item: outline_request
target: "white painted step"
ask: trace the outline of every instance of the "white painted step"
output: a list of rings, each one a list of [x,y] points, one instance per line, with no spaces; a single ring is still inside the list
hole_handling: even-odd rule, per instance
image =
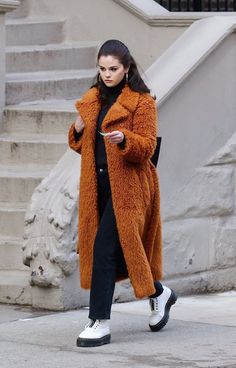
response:
[[[27,203],[5,203],[1,202],[0,205],[0,232],[1,236],[8,237],[18,237],[22,238],[23,234],[24,222],[25,212],[27,207]]]
[[[31,295],[31,287],[29,283],[30,275],[30,269],[27,271],[0,270],[0,303],[22,304],[26,304],[30,305],[32,304]]]
[[[54,134],[63,134],[67,135],[69,127],[75,120],[77,114],[75,106],[76,99],[71,100],[49,100],[38,102],[40,101],[15,105],[9,105],[4,110],[3,126],[2,131],[15,134],[22,133]]]
[[[32,72],[53,70],[86,69],[95,68],[96,62],[97,42],[81,42],[76,43],[52,44],[41,46],[29,46],[7,47],[6,58],[6,69],[8,74],[9,73]]]
[[[0,202],[5,203],[28,203],[35,189],[39,184],[42,180],[45,177],[49,174],[51,167],[50,168],[46,166],[41,168],[36,165],[32,167],[22,166],[18,165],[17,167],[11,166],[6,166],[0,165]]]
[[[80,95],[81,95],[90,87],[94,80],[96,73],[96,69],[82,69],[78,70],[60,71],[56,70],[54,71],[27,73],[11,73],[6,75],[6,105],[17,104],[22,102],[55,99],[76,99]]]
[[[6,23],[6,45],[9,46],[32,45],[43,45],[55,43],[59,43],[63,42],[64,38],[64,32],[65,20],[60,20],[57,18],[49,17],[51,18],[42,18],[36,19],[30,18],[8,19]]]
[[[6,164],[13,165],[20,164],[18,165],[27,164],[41,164],[52,165],[57,163],[57,162],[65,152],[68,149],[67,136],[63,135],[28,135],[24,134],[16,136],[12,136],[7,134],[2,134],[0,137],[0,160],[1,164]]]
[[[6,237],[6,236],[0,238],[0,270],[19,270],[28,271],[29,269],[28,267],[23,264],[23,254],[22,247],[23,241],[21,238],[13,237]]]

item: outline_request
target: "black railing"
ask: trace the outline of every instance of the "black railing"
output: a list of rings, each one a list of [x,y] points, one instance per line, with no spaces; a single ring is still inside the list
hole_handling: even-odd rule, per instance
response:
[[[236,0],[205,0],[207,1],[201,0],[153,0],[155,1],[170,11],[178,11],[182,12],[189,11],[197,11],[201,12],[201,11],[205,12],[212,11],[236,11]]]

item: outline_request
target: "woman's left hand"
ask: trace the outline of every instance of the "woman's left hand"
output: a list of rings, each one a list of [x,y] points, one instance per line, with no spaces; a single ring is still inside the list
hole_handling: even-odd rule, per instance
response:
[[[110,132],[106,135],[106,139],[110,142],[108,143],[116,143],[114,144],[120,143],[122,142],[124,138],[124,134],[120,131],[119,130],[115,130],[115,131]]]

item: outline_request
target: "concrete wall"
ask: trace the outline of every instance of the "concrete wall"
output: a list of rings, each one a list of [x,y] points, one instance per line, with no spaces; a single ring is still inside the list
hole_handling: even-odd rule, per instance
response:
[[[177,189],[186,184],[196,168],[203,166],[207,158],[219,149],[228,140],[235,130],[236,126],[236,104],[233,102],[236,95],[236,76],[234,72],[236,56],[236,35],[234,32],[210,54],[203,63],[202,62],[165,102],[161,106],[159,112],[159,134],[163,136],[163,142],[159,167],[161,175],[162,192],[162,196],[164,204],[168,202],[170,197],[175,193]]]
[[[236,76],[234,72],[236,56],[236,47],[235,18],[227,19],[221,17],[202,21],[190,28],[154,65],[147,73],[148,77],[152,75],[154,83],[153,88],[159,100],[159,134],[163,137],[158,170],[160,175],[164,244],[164,264],[166,282],[181,292],[188,293],[222,290],[234,288],[236,284],[236,212],[235,198],[236,178],[236,158],[235,154],[236,140],[236,106],[234,101],[236,94]],[[181,56],[183,65],[188,54],[191,59],[193,53],[194,62],[189,64],[177,81],[170,68],[180,68]],[[184,44],[188,36],[192,42],[192,50]],[[202,36],[202,30],[209,36],[204,40]],[[208,47],[203,51],[204,42]],[[164,90],[167,84],[170,90]],[[217,35],[217,40],[211,37]],[[163,66],[167,65],[167,71]]]

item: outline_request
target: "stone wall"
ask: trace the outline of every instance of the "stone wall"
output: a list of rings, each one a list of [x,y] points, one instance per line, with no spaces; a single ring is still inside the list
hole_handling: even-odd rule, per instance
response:
[[[172,279],[171,285],[181,290],[181,286],[177,285],[181,275],[183,279],[182,289],[185,293],[192,292],[216,291],[235,288],[236,282],[236,165],[236,133],[234,133],[230,140],[214,155],[210,158],[202,168],[197,169],[186,186],[176,192],[169,208],[166,208],[164,228],[165,236],[164,241],[165,279]]]
[[[211,17],[194,23],[153,65],[146,73],[148,77],[152,76],[152,87],[157,96],[159,112],[159,135],[163,136],[158,169],[160,176],[164,242],[164,272],[166,281],[181,293],[190,293],[230,289],[236,286],[236,260],[234,235],[235,234],[235,158],[233,158],[235,135],[236,109],[234,98],[236,94],[236,75],[232,72],[235,64],[236,50],[235,17]],[[214,157],[218,157],[219,152],[226,152],[222,159],[215,162]]]

